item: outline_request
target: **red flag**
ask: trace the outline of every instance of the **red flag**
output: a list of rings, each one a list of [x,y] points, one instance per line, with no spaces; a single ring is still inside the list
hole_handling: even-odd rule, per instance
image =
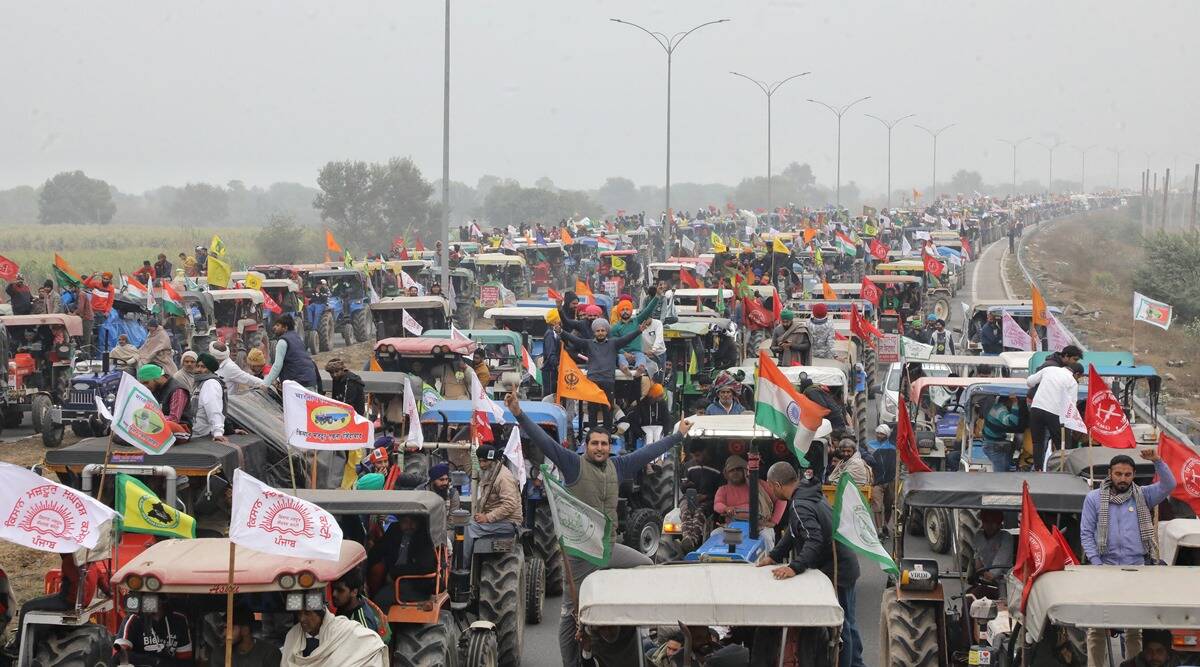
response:
[[[264,301],[264,308],[269,311],[277,315],[282,314],[282,309],[265,290],[260,290],[262,293]]]
[[[399,260],[406,260],[410,259],[410,257],[406,247],[401,247],[399,255]]]
[[[1047,528],[1038,514],[1030,495],[1027,480],[1023,485],[1023,492],[1020,531],[1016,559],[1013,570],[1023,583],[1022,596],[1019,608],[1024,611],[1028,596],[1037,577],[1044,573],[1064,569],[1069,559],[1075,557],[1068,552],[1064,553],[1059,543]]]
[[[415,250],[418,252],[424,252],[426,249],[421,239],[417,238],[415,246]]]
[[[691,288],[699,288],[700,284],[696,279],[687,269],[680,269],[680,283]]]
[[[475,428],[475,436],[478,442],[490,442],[494,441],[494,436],[489,423],[487,415],[484,411],[477,410],[473,412],[472,422]]]
[[[1196,513],[1200,515],[1200,455],[1189,447],[1177,441],[1165,434],[1161,434],[1158,450],[1159,455],[1163,461],[1170,469],[1176,480],[1176,484],[1171,496],[1188,504]]]
[[[772,325],[781,321],[782,309],[782,295],[775,289],[772,301]]]
[[[898,401],[896,449],[898,457],[910,473],[921,472],[933,472],[920,457],[917,447],[915,434],[912,428],[912,424],[909,418],[905,400],[902,395]]]
[[[552,288],[547,288],[547,296],[551,299],[557,301],[561,301],[563,298],[562,294],[556,290]]]
[[[966,259],[971,260],[973,257],[971,248],[969,242],[965,236],[961,236],[960,240],[963,252],[966,257]]]
[[[878,309],[881,297],[881,293],[878,287],[870,280],[864,276],[860,289],[860,295],[862,299],[870,301]]]
[[[850,322],[850,330],[865,343],[872,348],[875,348],[874,338],[881,338],[883,334],[875,326],[865,319],[859,314],[857,304],[852,304],[852,308]]]
[[[751,329],[760,329],[767,328],[773,325],[774,321],[774,313],[767,311],[756,299],[746,296],[743,300],[744,310],[746,321]]]
[[[876,238],[871,241],[869,248],[870,254],[880,261],[886,261],[888,257],[888,248]]]
[[[1097,373],[1094,366],[1089,365],[1088,393],[1084,420],[1091,438],[1101,445],[1114,448],[1136,448],[1136,443],[1133,432],[1122,406],[1102,377]]]
[[[19,271],[19,267],[17,263],[2,256],[0,256],[0,278],[8,282],[14,282]]]
[[[1052,527],[1052,534],[1061,551],[1065,558],[1065,565],[1079,565],[1080,563],[1073,550],[1062,533],[1057,525]]]
[[[936,277],[940,277],[944,270],[944,265],[932,255],[927,252],[924,255],[924,268],[926,272],[931,274]]]

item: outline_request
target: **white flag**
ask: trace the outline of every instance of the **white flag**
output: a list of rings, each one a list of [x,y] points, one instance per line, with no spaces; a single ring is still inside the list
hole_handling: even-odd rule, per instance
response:
[[[1066,412],[1061,418],[1062,426],[1081,433],[1087,434],[1088,430],[1082,417],[1078,409],[1077,400],[1078,390],[1076,390],[1076,394],[1071,396],[1067,404]]]
[[[517,298],[514,292],[501,284],[499,287],[500,296],[501,303],[506,306],[516,306]]]
[[[1147,322],[1164,330],[1168,330],[1172,319],[1172,308],[1169,304],[1151,299],[1134,291],[1133,308],[1134,319]]]
[[[680,241],[680,246],[689,253],[693,253],[695,250],[695,242],[686,236],[681,236]]]
[[[505,424],[504,408],[489,397],[473,369],[468,362],[466,369],[470,382],[473,411],[488,413],[492,418],[488,423]]]
[[[1068,345],[1072,344],[1072,340],[1069,333],[1053,314],[1047,312],[1048,321],[1047,328],[1048,351],[1056,352],[1060,351]]]
[[[233,543],[263,553],[288,557],[339,560],[343,533],[332,515],[313,504],[272,488],[238,468],[234,473],[229,539]]]
[[[326,397],[290,380],[283,383],[283,408],[284,426],[289,445],[297,448],[335,451],[360,449],[372,446],[374,442],[374,426],[371,421],[360,415],[349,405]]]
[[[1004,311],[1002,315],[1002,328],[1003,346],[1027,351],[1033,349],[1031,337],[1019,326],[1008,312]]]
[[[416,282],[412,277],[408,275],[406,271],[402,270],[399,272],[401,279],[403,288],[407,291],[410,287],[414,287],[418,290],[418,295],[424,295],[424,290],[423,286]]]
[[[418,407],[411,386],[411,382],[406,378],[404,382],[403,409],[406,416],[409,422],[408,431],[405,438],[405,442],[419,445],[424,443]]]
[[[931,345],[925,344],[907,337],[901,337],[901,354],[905,359],[912,360],[928,360],[932,354],[934,347]]]
[[[100,537],[109,528],[103,524],[112,520],[117,513],[91,497],[45,478],[21,466],[0,462],[0,516],[5,517],[0,529],[0,539],[37,550],[58,553],[70,553],[83,548],[94,549]]]
[[[452,323],[450,329],[451,335],[451,340],[458,341],[468,342],[470,339],[465,335]]]
[[[880,541],[875,526],[872,511],[867,505],[860,490],[853,484],[850,474],[843,474],[839,480],[833,510],[833,523],[834,539],[847,546],[859,554],[877,562],[882,570],[898,576],[899,572],[897,565]]]
[[[402,309],[402,324],[403,328],[411,333],[415,336],[419,336],[423,333],[423,328],[418,321],[405,311],[407,310]]]
[[[121,439],[147,454],[158,455],[166,453],[175,443],[174,431],[170,428],[159,404],[150,390],[140,383],[131,374],[125,373],[121,377],[113,412],[112,429]]]
[[[509,439],[504,450],[504,453],[511,467],[511,471],[517,479],[518,489],[524,489],[528,477],[525,462],[520,435],[520,428],[514,425],[510,432]]]
[[[908,240],[907,236],[902,235],[901,252],[902,256],[909,256],[912,252],[912,247]]]
[[[448,286],[447,297],[451,314],[455,313],[457,306],[457,297],[453,279],[448,279]]]

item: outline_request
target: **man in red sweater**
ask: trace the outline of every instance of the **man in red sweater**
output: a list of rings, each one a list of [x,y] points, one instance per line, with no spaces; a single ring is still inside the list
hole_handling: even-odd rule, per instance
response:
[[[748,466],[745,459],[736,455],[731,455],[725,460],[724,473],[727,482],[716,491],[714,502],[714,510],[722,519],[725,524],[735,520],[749,521],[750,487],[748,481]],[[759,479],[758,502],[758,514],[760,534],[768,551],[774,546],[774,528],[776,521],[774,506],[768,486]]]

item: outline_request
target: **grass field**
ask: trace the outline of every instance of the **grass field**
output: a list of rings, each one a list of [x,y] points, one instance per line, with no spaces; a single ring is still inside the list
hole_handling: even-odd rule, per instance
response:
[[[55,252],[61,255],[78,271],[87,274],[96,271],[106,271],[130,273],[140,267],[144,259],[154,262],[159,253],[165,253],[172,263],[176,263],[180,252],[191,254],[196,245],[208,246],[213,234],[218,234],[224,242],[235,270],[241,269],[243,265],[257,263],[259,254],[253,240],[259,228],[237,228],[211,227],[184,229],[177,226],[150,227],[144,226],[44,225],[5,225],[0,228],[0,254],[18,263],[29,281],[39,281],[50,276]]]

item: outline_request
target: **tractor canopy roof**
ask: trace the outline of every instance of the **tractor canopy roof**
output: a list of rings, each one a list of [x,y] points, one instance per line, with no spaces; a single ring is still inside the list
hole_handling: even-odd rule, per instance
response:
[[[413,297],[405,296],[385,297],[370,305],[371,311],[414,310],[441,309],[448,316],[450,312],[450,303],[444,296],[436,295],[426,295]]]
[[[519,255],[512,255],[500,253],[483,253],[474,257],[474,262],[476,266],[525,266],[527,262],[523,256]]]
[[[798,386],[801,373],[806,373],[815,385],[835,386],[839,387],[847,385],[846,375],[840,368],[829,366],[786,366],[778,368],[792,384]],[[733,373],[740,370],[745,374],[741,384],[752,386],[756,383],[756,365],[747,365],[727,369],[728,372]]]
[[[1097,351],[1086,351],[1080,362],[1086,369],[1090,364],[1099,367],[1135,367],[1134,355],[1130,352],[1122,351],[1103,352]],[[1053,352],[1035,352],[1030,356],[1029,365],[1030,370],[1039,368]]]
[[[1160,558],[1169,565],[1174,564],[1176,556],[1181,548],[1196,550],[1200,548],[1200,519],[1174,519],[1172,520],[1159,522],[1159,532]]]
[[[906,283],[917,284],[921,282],[921,278],[917,276],[907,275],[878,275],[874,274],[865,276],[872,282],[878,285],[882,285]]]
[[[446,513],[446,500],[430,490],[359,490],[337,489],[297,489],[294,496],[312,503],[334,515],[398,515],[428,517],[425,523],[433,544],[438,544],[445,539]]]
[[[689,439],[773,439],[777,437],[767,429],[755,425],[753,412],[747,412],[736,415],[698,415],[687,418],[694,424],[689,432]],[[815,439],[826,439],[832,431],[832,428],[828,420],[823,420],[816,433]]]
[[[620,570],[600,570],[588,576],[580,587],[580,623],[595,626],[639,626],[664,625],[786,627],[839,627],[843,622],[843,614],[830,579],[814,569],[784,581],[774,580],[769,569],[744,565],[708,563],[700,564],[645,566]]]
[[[69,336],[83,336],[82,319],[76,315],[58,314],[32,314],[30,315],[12,315],[0,316],[0,325],[7,327],[48,326],[53,325],[64,326]]]
[[[1046,573],[1039,577],[1029,595],[1022,621],[1031,641],[1039,640],[1048,624],[1077,628],[1193,630],[1200,629],[1200,615],[1196,614],[1197,602],[1200,598],[1200,567],[1122,566],[1068,566],[1065,570]]]
[[[1000,387],[1013,387],[1014,395],[1025,395],[1029,389],[1024,378],[966,377],[948,377],[922,377],[914,381],[910,387],[909,400],[914,402],[918,401],[927,388],[934,387],[941,387],[951,391],[961,388],[970,387],[974,385],[992,385]]]
[[[472,400],[453,400],[443,399],[430,406],[422,415],[422,423],[441,424],[444,417],[448,424],[468,424],[473,414]],[[568,426],[566,413],[561,406],[541,401],[520,401],[521,409],[536,423],[542,425],[554,425],[560,439],[567,433]],[[504,416],[506,423],[515,424],[517,419],[504,407]]]
[[[902,491],[903,502],[909,506],[929,508],[1020,510],[1022,502],[1022,482],[1028,482],[1032,499],[1039,511],[1076,514],[1081,512],[1084,500],[1090,488],[1085,480],[1073,474],[1040,472],[1020,473],[1004,473],[921,472],[909,474]]]
[[[284,278],[267,278],[262,281],[262,286],[264,289],[277,288],[283,288],[290,292],[300,292],[299,287],[294,280]]]
[[[409,383],[410,387],[414,387],[414,394],[419,396],[421,384],[420,378],[405,373],[384,371],[355,371],[363,381],[365,391],[370,394],[391,395],[403,395],[405,383]]]
[[[1115,456],[1133,454],[1135,476],[1142,479],[1153,476],[1155,472],[1154,464],[1137,457],[1135,449],[1121,449],[1095,445],[1065,450],[1051,451],[1047,470],[1059,470],[1084,477],[1089,476],[1089,468],[1094,479],[1101,480],[1107,477],[1110,463]]]
[[[423,338],[403,337],[405,338],[389,338],[378,341],[374,347],[374,352],[393,352],[404,354],[424,355],[445,354],[472,355],[478,346],[475,342],[449,339]]]
[[[484,319],[494,320],[495,319],[538,319],[544,321],[546,313],[554,307],[553,302],[548,302],[550,305],[544,307],[536,306],[511,306],[488,308],[483,315]]]
[[[470,329],[459,331],[469,339],[481,345],[500,345],[505,344],[512,345],[516,351],[522,347],[522,340],[519,332],[501,329]],[[424,338],[435,338],[448,339],[452,336],[450,330],[436,329],[432,330],[426,330],[420,335]]]
[[[256,304],[262,304],[264,299],[261,291],[252,289],[242,289],[220,289],[210,290],[209,293],[215,301],[249,300]]]
[[[365,279],[364,272],[358,269],[342,268],[340,269],[334,269],[316,270],[312,271],[308,274],[308,278],[313,280],[320,279],[343,279],[350,278],[360,282]]]

